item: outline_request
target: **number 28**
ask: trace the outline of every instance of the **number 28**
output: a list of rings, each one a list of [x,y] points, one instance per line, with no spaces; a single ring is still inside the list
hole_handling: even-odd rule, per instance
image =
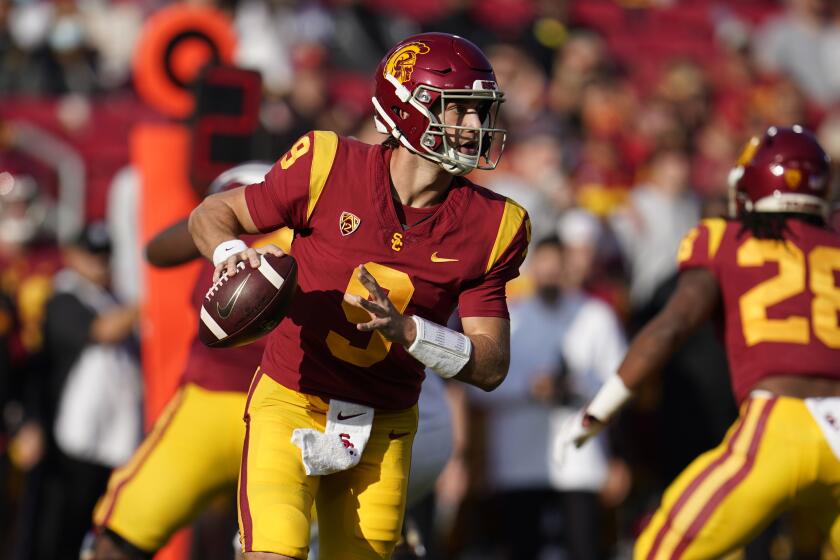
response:
[[[767,308],[804,292],[806,287],[806,258],[802,250],[789,242],[784,244],[769,240],[750,239],[737,249],[737,264],[742,267],[761,266],[769,262],[778,263],[779,271],[777,275],[752,288],[739,299],[743,333],[748,346],[764,342],[806,344],[810,343],[809,317],[793,315],[780,320],[767,318]],[[840,326],[837,321],[840,308],[840,287],[836,286],[834,280],[834,272],[840,269],[840,249],[818,245],[807,254],[807,269],[810,273],[810,290],[814,295],[811,307],[811,320],[816,337],[828,347],[834,349],[840,348]]]

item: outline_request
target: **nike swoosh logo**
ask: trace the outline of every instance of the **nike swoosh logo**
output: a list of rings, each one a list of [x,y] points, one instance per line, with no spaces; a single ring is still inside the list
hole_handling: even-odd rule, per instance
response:
[[[229,301],[225,305],[220,307],[217,301],[217,311],[220,318],[227,319],[230,315],[249,278],[250,278],[250,272],[233,293]]]
[[[336,418],[340,421],[346,420],[354,418],[361,416],[365,414],[364,412],[355,414],[347,415],[346,416],[341,413],[343,412],[339,412]]]
[[[400,438],[406,436],[410,434],[410,432],[403,432],[397,433],[393,430],[391,430],[388,437],[392,440]]]
[[[431,261],[436,263],[451,262],[456,262],[460,259],[458,259],[439,257],[437,252],[434,252],[431,256]]]

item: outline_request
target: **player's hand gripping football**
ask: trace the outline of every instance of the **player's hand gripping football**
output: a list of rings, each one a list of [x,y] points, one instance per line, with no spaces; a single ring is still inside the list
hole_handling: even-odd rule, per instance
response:
[[[371,321],[357,324],[357,329],[366,332],[377,330],[389,341],[399,343],[407,347],[411,345],[416,335],[416,325],[411,318],[403,315],[394,307],[387,294],[364,266],[360,265],[357,270],[359,279],[364,287],[371,294],[371,299],[352,294],[345,293],[344,299],[347,303],[365,310],[371,316]]]
[[[213,282],[218,281],[222,274],[226,271],[230,278],[238,272],[237,265],[240,261],[246,261],[250,264],[251,268],[258,268],[260,265],[260,255],[269,253],[279,257],[285,255],[284,251],[275,245],[271,244],[257,248],[250,247],[246,250],[239,253],[233,254],[225,261],[216,266],[213,277]]]

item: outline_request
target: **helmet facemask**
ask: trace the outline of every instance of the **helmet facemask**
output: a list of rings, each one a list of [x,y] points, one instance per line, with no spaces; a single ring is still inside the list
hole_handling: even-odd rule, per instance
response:
[[[498,89],[495,82],[476,80],[471,89],[443,89],[423,84],[417,86],[412,93],[389,74],[384,77],[395,86],[397,95],[401,100],[423,116],[427,123],[425,131],[420,136],[419,146],[415,146],[405,137],[395,119],[386,114],[376,98],[372,99],[378,116],[390,124],[386,129],[377,118],[377,128],[384,132],[388,131],[412,152],[436,163],[452,175],[463,175],[475,169],[488,170],[495,169],[503,151],[506,139],[506,130],[496,127],[500,107],[505,95]],[[479,110],[481,122],[479,128],[458,124],[447,124],[444,113],[448,104],[462,101],[477,101],[486,106]],[[461,151],[461,138],[471,134],[475,137],[475,145],[471,147],[472,154]]]
[[[500,105],[504,101],[503,93],[495,89],[470,89],[444,90],[422,85],[417,87],[412,98],[417,100],[437,98],[431,111],[424,104],[422,109],[418,108],[426,117],[429,123],[421,138],[421,147],[447,172],[457,175],[465,174],[475,169],[486,170],[496,169],[506,141],[506,130],[496,127]],[[466,126],[458,123],[447,123],[445,113],[449,104],[465,101],[478,102],[478,112],[481,123],[479,127]],[[475,139],[467,142],[472,153],[463,152],[462,140],[470,137]]]

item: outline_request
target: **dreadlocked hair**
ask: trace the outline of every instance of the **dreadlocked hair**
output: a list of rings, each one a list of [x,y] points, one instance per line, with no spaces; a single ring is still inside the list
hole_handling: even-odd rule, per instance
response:
[[[737,218],[741,223],[741,227],[738,233],[739,238],[748,232],[758,239],[767,239],[781,241],[785,241],[785,234],[791,234],[788,224],[788,220],[795,219],[820,227],[825,225],[825,221],[821,216],[808,214],[785,212],[776,213],[760,212],[745,212]]]

